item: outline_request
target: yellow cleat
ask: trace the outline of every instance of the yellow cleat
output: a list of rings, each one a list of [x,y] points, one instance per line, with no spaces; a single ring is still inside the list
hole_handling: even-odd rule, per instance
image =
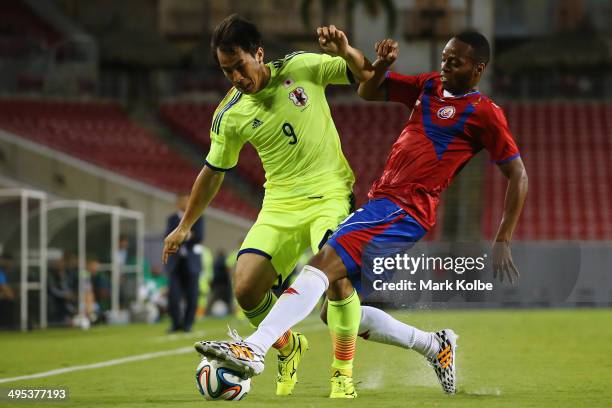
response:
[[[294,387],[297,382],[297,369],[300,362],[308,347],[308,342],[305,336],[302,333],[292,332],[294,346],[290,354],[285,357],[278,356],[278,371],[277,380],[276,395],[281,396],[291,395]]]
[[[353,382],[353,378],[345,375],[341,375],[338,371],[331,378],[331,392],[329,398],[356,398],[357,394]]]

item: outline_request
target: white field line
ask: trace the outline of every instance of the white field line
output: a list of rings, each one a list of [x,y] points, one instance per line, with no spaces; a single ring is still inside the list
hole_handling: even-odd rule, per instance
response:
[[[170,342],[174,341],[190,339],[195,337],[200,338],[205,336],[207,332],[204,330],[198,330],[198,331],[187,333],[179,333],[159,336],[153,337],[151,340],[154,342]]]
[[[170,350],[141,354],[133,356],[109,360],[97,363],[68,367],[27,375],[9,378],[0,378],[0,383],[6,383],[27,380],[59,375],[72,372],[102,368],[117,365],[138,361],[146,360],[173,355],[190,353],[195,351],[192,346],[188,346]],[[172,341],[206,334],[204,330],[192,333],[188,333],[177,335],[164,336],[155,338],[155,341]],[[305,331],[314,331],[327,330],[327,327],[321,322],[314,321],[298,326],[297,329]]]
[[[147,360],[155,358],[187,353],[194,352],[193,347],[183,347],[176,349],[150,353],[141,354],[133,356],[110,360],[97,363],[75,366],[52,370],[34,374],[8,378],[1,378],[0,383],[5,383],[33,379],[53,376],[71,372],[95,369],[127,363],[137,361]]]
[[[212,335],[219,336],[218,329],[210,332],[204,330],[200,330],[189,333],[181,333],[161,335],[152,338],[151,341],[161,343],[178,341],[179,340],[186,340],[195,338],[199,339],[214,340],[221,340],[223,339],[209,337]],[[326,325],[319,319],[308,318],[304,322],[297,325],[295,329],[301,332],[314,332],[322,330],[328,330]],[[245,326],[238,329],[248,331],[254,330],[245,324]],[[247,333],[244,337],[248,337]]]

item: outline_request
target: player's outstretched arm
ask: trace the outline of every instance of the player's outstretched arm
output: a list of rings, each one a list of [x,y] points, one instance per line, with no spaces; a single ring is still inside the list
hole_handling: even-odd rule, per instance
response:
[[[510,161],[499,166],[503,174],[508,180],[508,184],[505,198],[503,215],[493,247],[493,268],[494,276],[503,282],[506,278],[513,285],[517,283],[519,278],[519,272],[514,263],[511,255],[510,244],[511,238],[521,213],[528,189],[528,177],[523,163],[520,157]]]
[[[353,75],[359,82],[365,81],[372,77],[374,73],[374,69],[369,60],[367,60],[361,51],[351,46],[345,33],[333,25],[318,27],[317,32],[319,43],[321,47],[325,52],[334,56],[339,56],[346,60],[347,64]]]
[[[165,265],[170,255],[177,252],[181,243],[187,239],[193,225],[216,195],[221,185],[224,178],[224,172],[216,171],[205,165],[194,182],[186,210],[178,226],[165,238],[162,256],[162,260]]]
[[[385,101],[385,92],[382,86],[385,79],[385,75],[388,69],[395,61],[397,57],[399,49],[399,45],[397,41],[390,39],[386,39],[375,43],[375,49],[377,58],[373,65],[374,69],[374,73],[370,79],[359,84],[358,94],[362,99],[373,101]]]

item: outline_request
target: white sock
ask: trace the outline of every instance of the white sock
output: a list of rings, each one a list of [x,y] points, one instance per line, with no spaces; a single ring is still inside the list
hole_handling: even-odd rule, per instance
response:
[[[291,286],[278,299],[276,303],[252,335],[244,340],[264,354],[265,354],[276,340],[284,333],[293,326],[298,323],[309,315],[329,286],[329,281],[325,274],[321,271],[309,265],[306,265]]]
[[[434,356],[438,351],[439,345],[432,332],[426,332],[401,322],[395,319],[385,312],[377,308],[366,306],[362,306],[362,315],[359,330],[359,335],[365,339],[376,342],[398,346],[403,348],[412,349],[429,358]]]

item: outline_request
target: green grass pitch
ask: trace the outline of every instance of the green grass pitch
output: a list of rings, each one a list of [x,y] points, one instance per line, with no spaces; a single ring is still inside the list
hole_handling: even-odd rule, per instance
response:
[[[312,317],[300,325],[310,342],[310,348],[300,368],[298,384],[292,397],[274,397],[275,353],[269,353],[266,372],[253,380],[251,393],[240,404],[251,407],[323,407],[327,406],[382,407],[611,407],[612,401],[612,310],[571,310],[432,311],[402,312],[394,315],[401,320],[427,330],[451,327],[460,335],[457,361],[459,392],[454,396],[443,395],[433,372],[418,353],[358,339],[355,369],[359,397],[351,402],[326,399],[329,388],[330,338],[324,325]],[[96,327],[88,331],[57,329],[27,333],[0,333],[0,379],[9,378],[80,365],[90,364],[142,354],[190,347],[202,334],[205,339],[226,338],[225,331],[228,322],[243,335],[251,332],[244,320],[207,320],[197,323],[195,334],[165,335],[163,326],[132,325],[121,327]],[[68,402],[57,403],[39,402],[39,406],[80,407],[199,407],[222,402],[206,402],[199,396],[194,383],[195,368],[199,360],[196,351],[181,353],[40,378],[0,384],[0,388],[65,386],[69,388],[70,398]],[[21,403],[11,406],[28,406]]]

